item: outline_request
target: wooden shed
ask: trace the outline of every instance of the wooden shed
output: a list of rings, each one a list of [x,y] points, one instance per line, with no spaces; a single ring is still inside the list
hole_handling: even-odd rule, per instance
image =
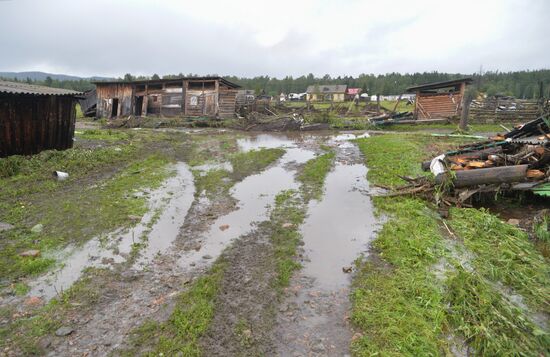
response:
[[[220,77],[180,77],[182,78],[123,82],[118,81],[104,82],[95,82],[97,95],[97,116],[101,118],[115,118],[121,116],[140,116],[157,115],[169,117],[174,116],[193,116],[216,117],[225,118],[234,116],[235,112],[237,90],[239,86]]]
[[[464,96],[466,85],[472,83],[472,78],[465,78],[455,80],[440,82],[435,82],[407,88],[407,93],[415,93],[416,97],[414,117],[417,119],[436,119],[458,117],[460,116],[462,107],[462,100]]]
[[[35,154],[43,150],[51,149],[64,150],[73,146],[76,112],[75,108],[80,92],[75,91],[0,80],[0,158],[16,154],[25,155]]]

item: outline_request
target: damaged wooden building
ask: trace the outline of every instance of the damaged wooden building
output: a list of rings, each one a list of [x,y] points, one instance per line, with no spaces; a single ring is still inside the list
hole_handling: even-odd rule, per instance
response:
[[[41,151],[51,149],[64,150],[72,147],[75,127],[76,109],[76,104],[82,93],[76,91],[15,82],[4,81],[0,80],[0,158],[12,155],[28,155],[35,154]]]
[[[95,82],[97,94],[97,118],[114,118],[122,116],[142,116],[155,115],[168,117],[173,116],[210,117],[228,118],[235,115],[237,90],[240,86],[230,82],[221,77],[214,76],[210,77],[186,77],[171,79],[148,80],[125,82],[118,81],[100,82]]]
[[[462,103],[467,85],[472,83],[472,78],[463,78],[461,79],[439,82],[434,82],[407,88],[407,92],[416,94],[414,117],[417,119],[436,119],[460,117],[463,103]]]

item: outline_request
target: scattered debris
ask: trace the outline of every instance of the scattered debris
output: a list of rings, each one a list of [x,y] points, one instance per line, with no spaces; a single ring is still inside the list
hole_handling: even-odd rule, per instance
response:
[[[230,228],[231,227],[227,224],[222,224],[224,225],[220,225],[219,228],[222,231],[224,231]]]
[[[342,267],[342,271],[345,273],[351,273],[353,269],[351,266],[344,266],[346,267]]]
[[[10,229],[16,228],[12,225],[7,223],[1,222],[0,223],[0,232],[5,231],[12,230]]]
[[[42,232],[43,228],[43,225],[41,224],[37,224],[31,228],[31,232],[35,233],[39,233]]]
[[[25,300],[25,305],[30,306],[37,306],[42,304],[43,300],[41,298],[34,296],[32,296]]]
[[[208,255],[204,255],[202,258],[206,260],[212,259],[212,256],[207,254]]]
[[[294,226],[292,223],[289,222],[285,223],[281,226],[286,229],[286,228],[290,228]]]
[[[40,256],[41,253],[40,250],[28,250],[18,254],[22,257],[36,257]]]
[[[550,114],[545,114],[534,120],[519,126],[505,134],[495,136],[483,141],[461,146],[456,150],[439,155],[429,161],[422,163],[422,170],[431,172],[435,178],[433,181],[425,177],[414,178],[410,177],[400,177],[409,184],[394,189],[387,196],[430,194],[436,190],[435,198],[438,204],[443,203],[447,205],[462,205],[475,194],[483,192],[524,191],[531,191],[542,196],[550,196]],[[444,189],[435,190],[436,186]]]
[[[63,326],[56,330],[55,333],[56,336],[61,337],[67,336],[73,333],[74,331],[75,330],[71,328],[66,326]]]

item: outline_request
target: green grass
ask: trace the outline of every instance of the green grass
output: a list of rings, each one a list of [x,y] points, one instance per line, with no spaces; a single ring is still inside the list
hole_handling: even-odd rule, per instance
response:
[[[134,196],[134,192],[147,188],[157,188],[170,173],[165,169],[169,161],[163,156],[151,155],[129,165],[124,169],[95,187],[74,188],[57,197],[46,197],[39,200],[26,202],[23,197],[12,198],[1,205],[0,220],[15,224],[15,229],[2,233],[3,238],[0,256],[0,268],[3,272],[3,278],[11,280],[44,272],[56,262],[44,253],[61,248],[69,243],[82,243],[96,235],[131,224],[127,217],[131,215],[143,215],[147,210],[145,198]],[[18,256],[21,252],[30,249],[39,249],[43,254],[36,258]],[[62,190],[65,182],[59,183],[50,178],[53,183],[52,191]],[[43,232],[32,232],[31,228],[37,223],[44,225]],[[49,184],[45,183],[43,188],[34,187],[33,192],[43,189],[50,190]],[[17,180],[17,176],[11,179]]]
[[[485,356],[540,356],[547,355],[550,351],[550,339],[548,334],[538,328],[523,315],[522,311],[508,302],[482,277],[476,273],[469,273],[457,265],[456,271],[452,273],[446,282],[447,288],[446,302],[449,304],[448,319],[454,328],[464,336],[474,350],[476,355]]]
[[[444,254],[442,242],[437,222],[424,203],[418,200],[410,199],[392,200],[377,200],[377,206],[392,217],[384,226],[373,243],[381,258],[390,265],[378,265],[368,261],[359,263],[359,269],[353,284],[352,301],[353,305],[351,318],[354,324],[363,331],[363,336],[352,343],[352,349],[355,355],[366,356],[377,354],[386,355],[436,356],[447,347],[443,334],[445,310],[442,290],[430,269]]]
[[[299,228],[305,218],[306,207],[298,192],[293,190],[288,190],[280,193],[276,196],[275,203],[275,207],[270,216],[270,226],[272,229],[271,237],[274,247],[277,270],[275,287],[281,293],[283,288],[288,286],[293,273],[302,266],[296,262],[297,249],[301,238]],[[289,223],[293,226],[284,228],[283,225]]]
[[[105,130],[101,129],[87,129],[89,130],[77,131],[75,133],[77,138],[97,140],[115,141],[126,140],[134,138],[136,134],[133,131],[120,129],[115,130],[109,129]]]
[[[250,175],[261,171],[279,159],[285,153],[285,149],[269,149],[263,148],[261,149],[224,155],[232,165],[233,170],[231,172],[224,169],[213,169],[203,172],[197,170],[193,170],[197,195],[204,191],[206,195],[212,197],[218,194],[223,193],[227,194],[228,190],[237,182]]]
[[[512,288],[526,298],[531,305],[546,312],[550,312],[550,270],[548,265],[529,240],[527,234],[516,227],[502,221],[497,217],[484,210],[472,209],[463,209],[453,208],[451,212],[450,226],[460,238],[464,239],[464,244],[475,256],[473,263],[477,272],[486,278],[495,282],[499,281]]]
[[[323,190],[323,186],[326,176],[332,167],[335,156],[335,153],[333,151],[320,155],[315,158],[307,161],[302,171],[298,177],[298,181],[300,181],[302,185],[301,189],[306,200],[313,198],[318,199],[322,196]]]
[[[460,336],[466,340],[476,355],[513,355],[536,356],[548,353],[548,335],[534,326],[527,313],[517,308],[504,298],[497,284],[501,282],[525,296],[528,302],[539,309],[547,310],[548,282],[548,267],[522,232],[484,211],[453,208],[450,225],[464,242],[465,249],[474,254],[473,272],[464,271],[460,266],[442,233],[440,218],[427,203],[413,198],[396,198],[374,197],[375,208],[389,217],[373,243],[375,258],[358,261],[358,270],[353,283],[351,320],[363,334],[352,343],[352,354],[359,356],[382,355],[386,356],[411,355],[418,356],[450,355],[451,343],[449,337]],[[421,173],[419,166],[420,162],[459,143],[458,139],[438,138],[422,135],[389,134],[356,140],[369,167],[368,179],[371,183],[389,186],[397,186],[404,183],[397,175],[415,176]],[[457,265],[448,274],[447,279],[434,276],[434,265],[445,260]]]

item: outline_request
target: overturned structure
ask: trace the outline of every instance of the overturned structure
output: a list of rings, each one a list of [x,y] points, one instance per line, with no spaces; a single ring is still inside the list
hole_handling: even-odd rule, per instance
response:
[[[62,150],[72,147],[75,124],[76,111],[75,106],[81,93],[76,91],[47,87],[16,82],[0,81],[0,157],[5,157],[11,155],[26,155],[35,154],[43,150],[52,149]]]
[[[180,78],[123,82],[118,81],[102,82],[95,82],[97,93],[97,117],[102,118],[115,118],[121,116],[146,116],[150,115],[173,116],[216,117],[225,118],[233,116],[235,112],[237,90],[239,86],[220,77],[184,77]]]
[[[407,93],[416,93],[416,101],[414,115],[415,119],[435,119],[459,117],[461,114],[466,86],[472,82],[472,78],[464,78],[462,79],[440,82],[435,82],[407,88]]]

